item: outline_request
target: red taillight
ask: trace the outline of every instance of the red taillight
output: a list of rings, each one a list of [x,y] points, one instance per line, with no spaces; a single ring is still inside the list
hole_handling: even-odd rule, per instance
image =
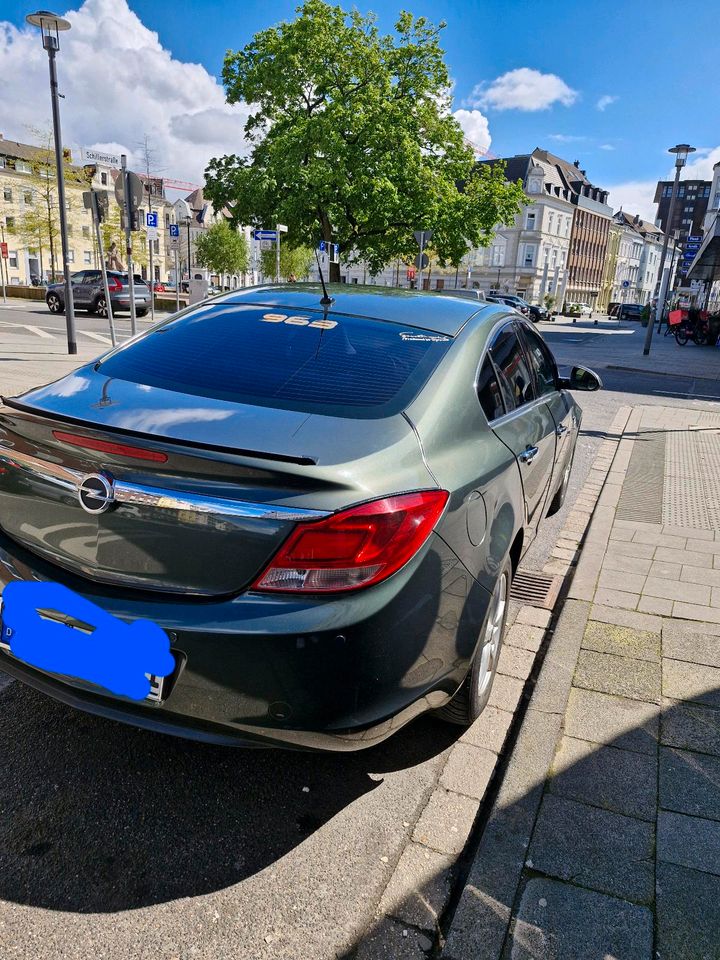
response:
[[[111,293],[114,292],[118,292],[122,290],[122,285],[121,281],[117,278],[113,277],[108,277],[108,289]]]
[[[319,521],[299,524],[252,587],[253,590],[310,593],[345,591],[369,586],[387,578],[407,563],[425,542],[442,514],[448,499],[448,493],[442,489],[400,495],[373,501],[338,513]]]
[[[59,431],[53,431],[53,435],[57,440],[74,446],[131,458],[162,463],[167,462],[168,458],[166,454],[139,447],[82,436]]]

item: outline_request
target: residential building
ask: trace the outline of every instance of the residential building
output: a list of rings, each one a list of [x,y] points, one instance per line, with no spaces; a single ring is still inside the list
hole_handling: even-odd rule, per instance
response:
[[[45,150],[36,146],[5,139],[0,133],[0,236],[8,245],[8,257],[5,262],[7,282],[11,285],[19,285],[51,279],[51,249],[47,237],[40,236],[38,243],[33,243],[23,232],[27,214],[43,212],[44,201],[41,192],[44,188],[33,171],[33,160]],[[70,264],[76,269],[93,266],[97,263],[90,211],[84,208],[82,193],[89,188],[83,177],[82,167],[71,165],[66,174],[66,201]],[[59,232],[53,239],[53,249],[56,274],[62,272],[62,254]],[[52,188],[52,202],[56,204],[56,191]]]
[[[559,179],[568,191],[570,200],[575,208],[569,247],[567,285],[564,292],[564,302],[585,302],[595,309],[601,292],[612,210],[607,202],[608,192],[592,184],[576,159],[572,164],[543,150],[548,161],[554,163]]]
[[[508,181],[521,181],[527,201],[512,223],[498,226],[491,245],[471,252],[468,269],[462,271],[463,281],[486,290],[494,289],[518,295],[535,302],[541,302],[546,295],[552,295],[559,301],[567,281],[567,266],[574,209],[569,185],[563,180],[552,157],[538,148],[531,153],[502,159]],[[487,160],[480,163],[494,164],[499,160]]]
[[[612,301],[613,290],[615,282],[618,256],[621,236],[623,229],[619,222],[612,221],[609,227],[605,262],[600,292],[596,304],[596,309],[603,312],[607,312]]]
[[[703,235],[703,226],[711,198],[712,182],[704,180],[681,180],[678,186],[672,223],[669,223],[669,211],[675,181],[658,181],[654,200],[658,207],[656,223],[664,232],[670,232],[671,237],[676,230],[680,248],[680,256],[677,277],[679,284],[683,283]]]
[[[643,248],[643,242],[642,238],[635,228],[635,218],[629,216],[621,210],[615,215],[614,219],[620,230],[619,244],[614,278],[610,301],[624,303],[639,303],[639,296],[638,287]]]

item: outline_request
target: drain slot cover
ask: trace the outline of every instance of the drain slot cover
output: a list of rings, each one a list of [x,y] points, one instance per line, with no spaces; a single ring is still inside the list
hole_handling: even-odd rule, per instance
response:
[[[560,576],[554,576],[537,572],[521,570],[516,571],[510,595],[512,600],[522,603],[537,606],[545,609],[552,610],[559,594],[564,579]]]

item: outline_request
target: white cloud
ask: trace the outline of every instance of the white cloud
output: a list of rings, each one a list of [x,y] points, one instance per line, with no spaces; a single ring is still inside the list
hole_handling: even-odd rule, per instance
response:
[[[523,67],[507,72],[488,84],[480,84],[475,87],[469,99],[469,105],[474,107],[493,108],[499,110],[515,109],[529,112],[547,109],[556,102],[569,107],[577,100],[578,93],[572,89],[559,77],[553,74],[544,74],[531,68]]]
[[[158,173],[200,184],[209,157],[226,152],[244,152],[243,126],[248,108],[226,105],[223,87],[202,65],[182,62],[161,46],[157,33],[150,31],[130,9],[126,0],[87,0],[77,9],[66,13],[73,29],[61,35],[61,48],[58,57],[59,88],[66,98],[60,102],[64,144],[71,147],[76,160],[79,145],[127,153],[129,166],[142,169],[139,142],[146,132],[157,157]],[[0,21],[0,75],[3,79],[2,132],[5,137],[27,142],[31,135],[27,128],[29,118],[35,126],[50,126],[50,98],[46,57],[36,28],[17,29],[8,22]]]
[[[616,96],[606,94],[600,97],[596,104],[596,109],[602,112],[609,106],[616,102],[619,98]]]
[[[615,147],[611,144],[608,143],[604,143],[600,145],[600,149],[607,151],[611,151],[615,150]]]
[[[586,140],[587,137],[580,135],[552,134],[548,135],[548,139],[563,143],[571,143]]]
[[[460,125],[467,138],[477,149],[478,153],[484,153],[489,149],[491,142],[488,120],[479,110],[457,109],[453,115]]]
[[[713,176],[713,166],[720,161],[720,146],[713,148],[699,148],[695,154],[691,154],[681,176],[682,179],[699,179],[712,180]]]
[[[609,187],[609,202],[615,212],[621,207],[625,212],[633,215],[637,214],[644,220],[654,223],[657,215],[657,207],[653,200],[657,184],[656,180],[650,181],[629,181]]]

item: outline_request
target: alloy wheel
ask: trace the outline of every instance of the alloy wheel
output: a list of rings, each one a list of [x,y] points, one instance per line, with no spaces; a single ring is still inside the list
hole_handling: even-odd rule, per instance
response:
[[[54,294],[50,294],[47,299],[48,307],[51,313],[57,313],[60,311],[61,307],[60,301],[58,296]]]
[[[508,577],[505,571],[497,581],[491,600],[490,610],[486,627],[477,677],[477,692],[479,697],[483,696],[492,682],[497,664],[498,657],[501,644],[507,598]]]

